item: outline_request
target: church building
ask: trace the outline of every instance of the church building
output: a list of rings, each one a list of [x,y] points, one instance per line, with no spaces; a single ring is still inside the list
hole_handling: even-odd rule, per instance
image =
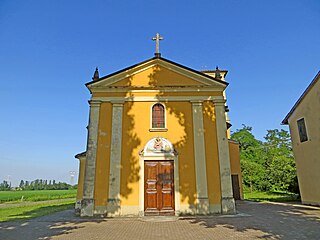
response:
[[[97,68],[92,82],[85,84],[91,93],[87,145],[86,151],[75,156],[80,162],[76,212],[82,216],[104,215],[113,217],[120,216],[178,215],[189,214],[195,215],[222,214],[235,214],[235,198],[240,199],[242,196],[240,163],[238,143],[228,139],[230,124],[227,118],[227,111],[225,90],[228,84],[224,79],[228,71],[220,70],[197,71],[162,57],[158,50],[154,57],[114,73],[100,78]]]

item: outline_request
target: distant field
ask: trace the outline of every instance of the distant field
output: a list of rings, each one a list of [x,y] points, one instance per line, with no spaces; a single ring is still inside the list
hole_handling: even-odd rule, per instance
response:
[[[0,191],[0,203],[19,201],[40,201],[58,199],[75,198],[76,196],[76,189],[71,189],[73,190],[44,190],[24,191]]]

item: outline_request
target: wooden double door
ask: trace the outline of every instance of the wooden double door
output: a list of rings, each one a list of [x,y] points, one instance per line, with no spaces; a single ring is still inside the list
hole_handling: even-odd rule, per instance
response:
[[[175,215],[174,190],[174,161],[144,161],[144,207],[145,215]]]

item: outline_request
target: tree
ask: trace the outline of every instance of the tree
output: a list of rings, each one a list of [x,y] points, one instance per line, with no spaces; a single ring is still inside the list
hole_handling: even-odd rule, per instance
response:
[[[11,190],[11,182],[10,184],[6,181],[5,180],[1,183],[0,184],[0,191],[7,191]]]
[[[267,182],[266,173],[265,169],[263,165],[265,161],[264,147],[262,142],[256,139],[252,133],[252,127],[247,126],[243,125],[242,129],[238,129],[231,135],[231,139],[239,142],[240,148],[240,156],[242,175],[244,184],[250,187],[251,193],[253,189],[262,190],[267,190],[269,187],[269,183]]]
[[[296,174],[296,169],[293,155],[291,142],[290,135],[288,131],[275,129],[273,130],[267,130],[267,134],[265,137],[265,145],[267,148],[267,161],[266,163],[268,176],[269,180],[273,187],[273,190],[288,191],[290,190],[299,193],[297,186],[298,186]]]
[[[250,187],[250,192],[254,189],[258,190],[267,191],[271,190],[278,191],[289,191],[299,193],[296,171],[292,149],[290,135],[288,131],[275,129],[273,130],[267,130],[267,134],[264,138],[265,142],[257,140],[252,133],[252,128],[245,125],[243,125],[242,129],[237,129],[237,131],[232,134],[231,139],[238,141],[240,145],[240,158],[243,181],[244,185]]]
[[[19,188],[23,189],[25,186],[25,184],[23,180],[21,180],[19,186]]]

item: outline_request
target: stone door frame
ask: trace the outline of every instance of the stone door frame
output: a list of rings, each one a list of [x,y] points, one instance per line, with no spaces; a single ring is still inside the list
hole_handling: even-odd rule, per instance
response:
[[[139,172],[139,216],[144,216],[144,165],[144,161],[160,161],[173,160],[174,166],[174,190],[175,212],[175,216],[179,216],[180,212],[180,201],[179,180],[179,169],[178,154],[174,151],[166,153],[148,153],[144,151],[144,152],[140,153],[139,162],[140,169]]]

